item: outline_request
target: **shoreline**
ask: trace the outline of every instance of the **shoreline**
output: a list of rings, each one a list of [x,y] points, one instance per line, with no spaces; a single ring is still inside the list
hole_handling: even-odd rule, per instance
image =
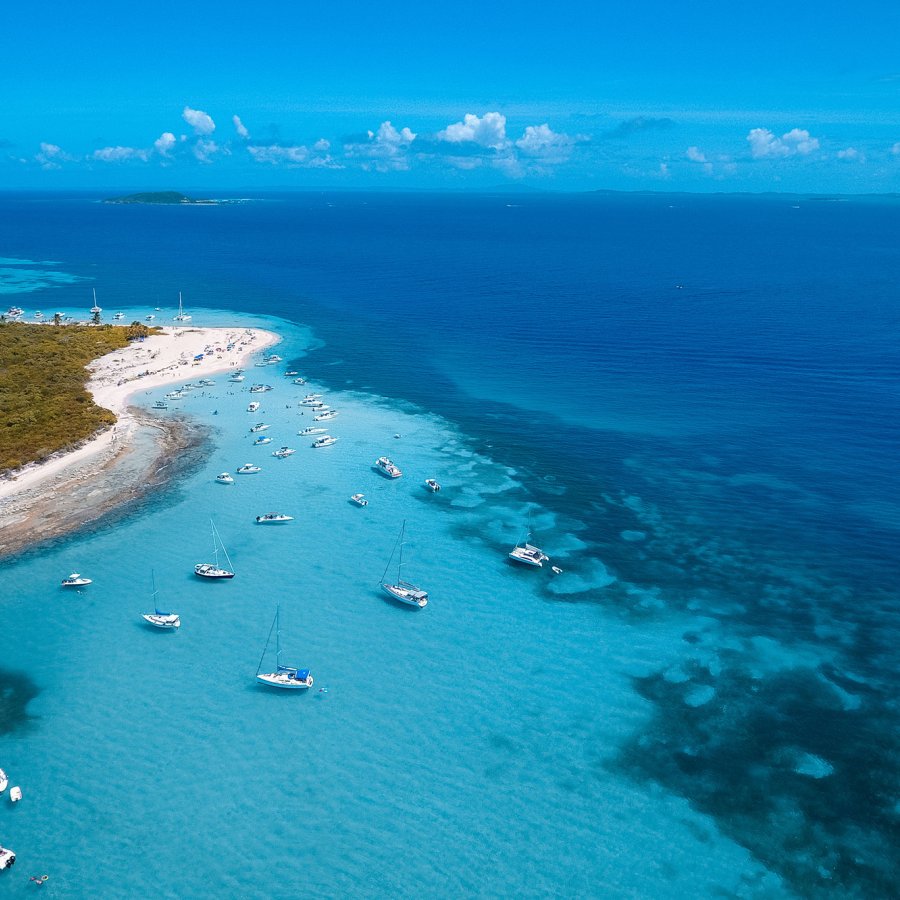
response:
[[[60,452],[40,463],[33,463],[0,478],[0,558],[75,531],[108,515],[166,481],[156,478],[163,460],[180,451],[197,445],[200,428],[184,418],[156,418],[129,402],[133,394],[247,367],[252,356],[282,340],[277,333],[255,328],[165,327],[162,332],[94,360],[87,368],[91,376],[86,386],[96,404],[116,414],[117,422],[72,450]]]

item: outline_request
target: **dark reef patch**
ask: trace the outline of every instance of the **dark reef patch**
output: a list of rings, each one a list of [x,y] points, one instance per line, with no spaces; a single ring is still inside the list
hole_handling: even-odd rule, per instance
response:
[[[0,669],[0,736],[12,733],[27,727],[35,719],[27,713],[28,704],[41,692],[36,684],[25,673]]]

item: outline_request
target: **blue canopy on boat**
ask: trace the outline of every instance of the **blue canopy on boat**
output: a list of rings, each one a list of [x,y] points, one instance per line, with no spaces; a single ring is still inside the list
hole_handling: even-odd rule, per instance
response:
[[[308,679],[309,673],[309,668],[297,670],[294,677],[299,680],[304,681]]]
[[[204,355],[203,353],[195,355],[194,359],[196,360],[200,360],[203,359]]]

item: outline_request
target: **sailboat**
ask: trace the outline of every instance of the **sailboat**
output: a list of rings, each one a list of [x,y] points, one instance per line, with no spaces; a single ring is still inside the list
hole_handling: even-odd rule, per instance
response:
[[[179,292],[179,314],[174,317],[174,321],[179,322],[185,322],[190,321],[192,317],[189,315],[184,313],[183,309],[182,296],[181,292]]]
[[[93,314],[98,314],[102,312],[102,308],[98,306],[96,295],[96,290],[92,288],[93,294],[93,306],[90,311]]]
[[[180,618],[176,613],[163,611],[159,610],[157,599],[157,591],[155,583],[155,573],[151,573],[152,581],[154,607],[155,611],[153,614],[142,614],[142,618],[152,626],[163,629],[176,629],[180,627],[181,623]]]
[[[405,532],[405,520],[404,520],[399,537],[385,570],[380,583],[383,590],[393,599],[405,604],[421,609],[427,604],[428,596],[427,592],[415,585],[402,579],[403,548],[404,544],[403,539]],[[399,543],[399,556],[397,578],[396,582],[392,584],[385,581],[386,576]]]
[[[541,549],[529,543],[531,537],[531,533],[529,529],[524,536],[508,554],[508,558],[512,561],[536,567],[541,567],[545,561],[549,561],[549,557],[543,553]]]
[[[301,669],[294,667],[285,666],[281,664],[280,630],[280,606],[276,606],[276,613],[257,670],[256,677],[257,681],[276,688],[300,690],[307,689],[313,685],[313,679],[308,668]],[[276,668],[274,672],[260,673],[271,638],[273,629],[276,634]]]
[[[229,579],[233,578],[235,573],[231,568],[232,564],[223,543],[213,522],[210,520],[212,530],[214,554],[215,561],[214,564],[205,563],[195,565],[194,572],[199,576],[212,579]],[[219,550],[220,546],[229,567],[228,569],[219,567]]]

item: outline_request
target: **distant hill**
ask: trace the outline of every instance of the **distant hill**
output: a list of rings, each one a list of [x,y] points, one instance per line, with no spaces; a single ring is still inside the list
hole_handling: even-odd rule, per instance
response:
[[[162,191],[160,192],[147,192],[134,194],[121,197],[104,199],[104,203],[127,204],[193,204],[214,205],[218,201],[207,199],[194,199],[175,191]]]

